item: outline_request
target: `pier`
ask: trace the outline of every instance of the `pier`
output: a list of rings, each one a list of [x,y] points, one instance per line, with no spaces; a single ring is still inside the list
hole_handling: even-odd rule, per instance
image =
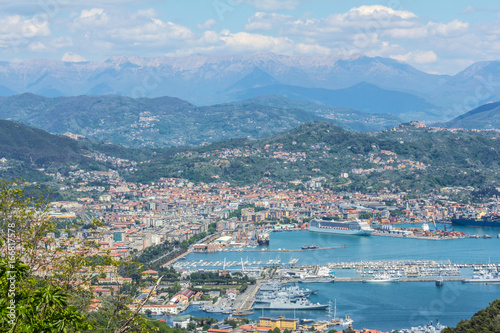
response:
[[[434,282],[436,278],[437,277],[403,277],[398,280],[393,282],[388,282],[386,283],[405,282]],[[336,278],[335,279],[335,283],[356,282],[363,282],[369,278],[358,278],[342,277],[338,277]],[[460,281],[464,280],[464,277],[458,276],[449,276],[447,277],[443,277],[443,281]]]
[[[251,309],[255,301],[255,297],[259,290],[262,285],[262,282],[258,282],[254,285],[249,285],[245,291],[237,297],[234,304],[233,309],[236,313],[242,313],[242,314],[251,312]]]
[[[412,239],[431,240],[443,240],[462,239],[467,237],[447,236],[428,236],[403,234],[384,232],[376,231],[371,234],[373,236],[387,237],[402,238]]]
[[[265,253],[274,252],[295,252],[314,251],[323,250],[338,249],[345,248],[348,246],[346,245],[342,246],[339,246],[327,247],[308,249],[292,249],[294,250],[287,249],[283,249],[271,250],[267,249],[255,250],[229,250],[219,251],[222,252],[228,252],[249,253],[256,253],[267,252]]]

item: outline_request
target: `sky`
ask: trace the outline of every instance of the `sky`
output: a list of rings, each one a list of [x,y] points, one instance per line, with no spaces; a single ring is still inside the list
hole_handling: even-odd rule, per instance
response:
[[[338,56],[346,58],[355,54],[385,57],[403,61],[427,73],[452,75],[479,61],[500,60],[500,1],[430,0],[236,0],[138,0],[24,0],[10,1],[0,0],[0,60],[14,62],[37,58],[62,60],[70,62],[89,61],[101,61],[113,56],[138,56],[142,57],[181,56],[192,54],[243,54],[266,52],[294,56]]]

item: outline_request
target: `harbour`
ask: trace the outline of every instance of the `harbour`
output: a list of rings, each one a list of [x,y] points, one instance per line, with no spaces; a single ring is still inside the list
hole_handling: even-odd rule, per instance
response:
[[[233,301],[231,315],[244,315],[248,318],[257,319],[261,316],[276,316],[283,315],[291,318],[297,315],[293,310],[276,310],[263,307],[254,308],[255,299],[262,284],[272,281],[296,283],[302,288],[317,289],[319,293],[309,296],[310,302],[324,304],[336,300],[340,318],[347,315],[354,320],[353,328],[369,327],[381,330],[403,329],[427,324],[437,319],[445,325],[454,325],[460,320],[471,316],[494,300],[500,291],[500,284],[495,282],[463,283],[466,279],[488,270],[499,270],[500,256],[498,239],[464,237],[440,242],[430,239],[397,237],[355,236],[334,235],[297,230],[297,231],[270,233],[269,245],[235,251],[224,251],[212,253],[189,253],[184,259],[177,262],[175,267],[180,270],[197,270],[216,271],[222,269],[233,271],[242,271],[250,276],[259,277],[258,284],[250,286]],[[326,272],[334,272],[335,283],[298,283],[301,279],[300,274],[316,275],[321,268]],[[300,310],[300,317],[322,321],[327,319],[327,310]],[[206,313],[193,305],[182,313],[202,317],[207,316],[225,318],[230,314]],[[397,276],[397,282],[365,283],[376,276],[384,274]],[[465,228],[465,233],[484,234],[491,233],[487,228]],[[442,285],[438,286],[436,280],[442,278]],[[302,249],[307,248],[314,243],[314,249]],[[283,251],[286,247],[291,251]]]
[[[443,287],[436,287],[433,282],[397,283],[374,285],[360,282],[354,283],[312,284],[306,287],[319,289],[317,294],[310,297],[311,302],[324,303],[336,299],[337,305],[337,316],[342,318],[347,315],[354,320],[353,327],[358,329],[366,327],[387,331],[425,325],[437,319],[444,325],[455,325],[459,320],[471,317],[474,313],[487,306],[500,292],[500,285],[486,284],[474,285],[457,282],[447,282]],[[288,310],[272,310],[260,309],[245,317],[256,320],[263,316],[277,317],[282,315],[288,318],[309,318],[315,320],[327,320],[329,313],[325,310],[298,311]],[[192,305],[184,313],[199,318],[210,316],[221,320],[229,316],[227,314],[209,314],[200,310],[198,305]],[[156,318],[163,318],[170,323],[174,317],[159,316]]]

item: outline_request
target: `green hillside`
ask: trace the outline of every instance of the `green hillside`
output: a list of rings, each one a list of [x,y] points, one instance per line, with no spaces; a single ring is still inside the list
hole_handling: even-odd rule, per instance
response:
[[[48,180],[44,172],[68,172],[70,165],[72,169],[81,168],[88,170],[103,170],[114,169],[113,160],[117,158],[134,160],[138,161],[153,157],[153,152],[147,149],[137,149],[125,148],[117,145],[83,139],[77,141],[65,136],[53,135],[42,130],[19,123],[6,120],[0,120],[0,178],[15,178],[20,177],[30,180]]]
[[[252,103],[276,108],[289,109],[296,109],[303,110],[326,119],[330,122],[347,130],[358,132],[375,132],[396,126],[404,122],[399,118],[391,113],[372,114],[358,111],[350,108],[342,107],[336,107],[283,97],[276,95],[265,95],[251,98],[245,101],[247,103]]]
[[[474,333],[478,332],[491,333],[500,333],[500,298],[491,303],[487,308],[483,309],[478,312],[469,320],[463,320],[459,322],[455,328],[447,328],[442,331],[444,333]]]
[[[260,181],[265,177],[272,180],[287,182],[294,180],[305,182],[313,178],[324,177],[324,183],[329,186],[337,186],[345,184],[351,189],[392,187],[429,189],[447,186],[472,186],[487,182],[498,183],[499,153],[498,138],[486,132],[460,132],[442,131],[406,124],[393,129],[375,133],[355,133],[346,131],[337,126],[323,122],[316,122],[302,125],[292,130],[276,134],[260,140],[231,140],[189,149],[159,157],[150,163],[142,165],[137,173],[130,175],[130,179],[143,181],[157,179],[161,177],[181,177],[196,181],[210,182],[222,180],[240,184],[253,184]],[[347,173],[349,178],[338,178],[341,174]]]
[[[495,129],[500,130],[500,101],[495,103],[490,103],[483,105],[464,114],[452,120],[441,125],[448,128],[480,129]]]
[[[296,103],[292,106],[284,98],[274,99],[272,104],[252,100],[218,105],[198,107],[177,98],[164,97],[151,99],[145,98],[136,99],[119,96],[84,96],[49,98],[28,94],[0,98],[0,118],[17,121],[57,134],[68,132],[83,135],[90,139],[107,141],[131,147],[155,147],[195,145],[235,138],[257,139],[290,129],[308,121],[329,121],[347,129],[358,131],[375,131],[399,124],[399,119],[386,115],[381,116],[366,114],[353,110],[342,110],[329,107],[316,107],[311,103]]]
[[[15,122],[0,121],[0,177],[9,178],[20,177],[43,181],[48,179],[46,175],[58,172],[65,175],[75,170],[97,171],[118,170],[126,180],[145,182],[156,181],[162,177],[177,177],[205,183],[227,181],[236,184],[254,184],[267,180],[279,181],[291,186],[309,186],[312,179],[327,187],[353,190],[404,189],[428,190],[449,186],[480,186],[487,184],[498,186],[500,151],[497,133],[489,131],[451,131],[424,127],[420,124],[404,124],[389,130],[373,133],[362,133],[350,132],[328,122],[308,122],[288,131],[278,133],[259,140],[234,139],[193,147],[182,147],[155,149],[139,148],[127,148],[112,144],[84,139],[76,141],[66,137],[53,135]]]

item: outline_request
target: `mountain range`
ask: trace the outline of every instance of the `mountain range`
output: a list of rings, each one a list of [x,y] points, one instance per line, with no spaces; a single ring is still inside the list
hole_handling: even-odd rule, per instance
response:
[[[151,58],[129,57],[114,57],[101,61],[92,61],[75,63],[37,59],[21,62],[0,62],[0,94],[5,96],[29,92],[49,97],[112,94],[135,97],[155,97],[170,96],[180,98],[198,106],[225,103],[263,93],[267,96],[272,89],[276,94],[281,91],[289,97],[299,97],[333,106],[340,106],[378,113],[391,106],[395,109],[403,96],[409,104],[401,109],[422,120],[445,121],[469,111],[471,99],[477,106],[500,99],[500,95],[495,78],[500,76],[500,61],[475,63],[456,75],[441,75],[425,73],[409,65],[392,59],[357,55],[347,58],[332,56],[313,57],[285,56],[267,53],[245,55],[192,55],[184,57],[165,57]],[[361,92],[380,90],[387,99],[379,104],[370,103],[360,104],[362,96],[350,94],[361,88]],[[398,115],[405,113],[399,110]]]
[[[431,104],[424,99],[408,93],[382,89],[374,85],[363,82],[348,88],[334,90],[319,88],[307,88],[296,86],[277,84],[258,87],[236,93],[235,98],[241,99],[272,94],[303,101],[308,101],[320,104],[337,107],[345,107],[372,114],[385,114],[389,113],[397,116],[405,121],[420,119],[432,120],[441,118],[439,108]]]
[[[290,100],[279,96],[263,96],[237,102],[198,107],[178,98],[167,97],[151,98],[133,98],[117,95],[60,97],[50,98],[26,93],[21,95],[0,98],[0,118],[17,121],[57,134],[69,133],[78,134],[96,140],[102,140],[132,147],[153,147],[194,145],[234,138],[256,139],[296,127],[300,124],[311,121],[328,121],[349,130],[360,131],[376,131],[395,126],[401,123],[400,119],[389,114],[369,114],[346,108],[337,108],[306,102]]]

